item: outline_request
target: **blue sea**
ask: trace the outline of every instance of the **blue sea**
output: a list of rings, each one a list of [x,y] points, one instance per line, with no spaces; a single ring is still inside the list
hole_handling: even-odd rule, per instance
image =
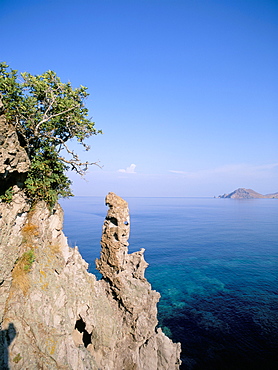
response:
[[[145,258],[149,265],[145,274],[154,289],[162,293],[159,305],[159,325],[168,336],[182,344],[182,369],[199,370],[243,370],[250,369],[267,370],[278,369],[278,199],[251,199],[246,200],[203,198],[126,198],[129,204],[131,219],[130,253],[145,247]],[[60,202],[65,212],[64,230],[71,246],[77,245],[83,257],[90,265],[90,272],[100,275],[95,269],[94,260],[100,256],[100,241],[103,223],[107,210],[103,198],[93,197],[74,197]]]

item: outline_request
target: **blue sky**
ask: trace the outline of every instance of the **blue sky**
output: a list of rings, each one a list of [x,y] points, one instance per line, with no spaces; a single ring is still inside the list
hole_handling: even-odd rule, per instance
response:
[[[98,129],[102,129],[104,134],[90,139],[91,151],[84,153],[80,150],[81,158],[91,161],[100,161],[101,169],[92,166],[85,181],[72,174],[74,194],[104,196],[111,190],[122,196],[212,196],[229,192],[239,187],[251,188],[262,193],[278,192],[278,68],[278,2],[274,0],[105,0],[0,0],[1,60],[7,62],[12,68],[38,75],[50,69],[55,71],[64,82],[71,81],[75,88],[81,84],[87,86],[90,94],[87,105]],[[73,141],[72,147],[78,149]]]

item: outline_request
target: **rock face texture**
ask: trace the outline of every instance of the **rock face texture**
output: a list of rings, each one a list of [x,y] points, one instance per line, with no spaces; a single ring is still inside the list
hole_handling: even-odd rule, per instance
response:
[[[16,132],[12,125],[10,125],[6,122],[4,114],[3,105],[0,96],[0,195],[4,193],[10,186],[16,185],[21,186],[25,179],[28,170],[30,166],[30,162],[28,157],[24,149],[20,145]]]
[[[88,264],[82,259],[77,247],[70,248],[62,230],[63,212],[58,203],[51,213],[45,203],[41,202],[31,209],[29,204],[20,188],[16,188],[12,203],[0,203],[0,346],[0,369],[65,369],[132,370],[179,369],[180,345],[174,343],[157,328],[157,312],[156,305],[160,295],[151,289],[150,285],[144,277],[144,271],[147,265],[143,256],[143,250],[128,255],[127,251],[130,222],[127,202],[110,192],[106,199],[109,209],[104,224],[101,245],[101,255],[96,264],[104,279],[98,281],[95,276],[87,271]]]

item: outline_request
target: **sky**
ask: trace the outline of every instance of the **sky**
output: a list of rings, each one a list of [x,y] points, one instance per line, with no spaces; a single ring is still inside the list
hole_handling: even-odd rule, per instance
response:
[[[84,160],[98,162],[101,168],[92,165],[84,180],[70,172],[74,195],[104,196],[111,190],[123,197],[188,197],[217,196],[240,187],[251,188],[263,194],[278,192],[278,0],[23,0],[0,0],[0,59],[19,71],[40,74],[48,70],[54,70],[63,82],[71,82],[74,87],[87,86],[90,95],[85,103],[97,129],[102,129],[103,133],[87,140],[92,149],[87,153],[73,141],[70,145]]]

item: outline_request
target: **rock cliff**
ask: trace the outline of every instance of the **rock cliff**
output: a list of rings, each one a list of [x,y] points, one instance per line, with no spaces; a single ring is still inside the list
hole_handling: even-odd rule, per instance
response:
[[[43,200],[32,207],[18,186],[14,186],[15,192],[11,203],[0,203],[0,330],[0,369],[65,369],[132,370],[179,369],[180,344],[175,344],[157,328],[157,304],[160,294],[154,291],[143,275],[147,266],[143,254],[144,250],[128,254],[128,240],[130,225],[128,206],[125,200],[110,192],[105,200],[109,208],[104,224],[101,245],[101,255],[97,262],[97,267],[104,277],[100,281],[87,271],[88,264],[82,259],[77,247],[70,248],[62,231],[63,221],[63,211],[57,203],[51,213]],[[29,164],[26,159],[19,160],[14,172],[20,173],[20,163]],[[9,146],[1,147],[2,156],[6,157]],[[7,127],[5,140],[11,128]],[[20,147],[16,153],[22,153]]]
[[[21,186],[25,178],[30,165],[29,159],[24,149],[20,145],[17,135],[12,125],[7,124],[5,119],[3,107],[0,95],[0,195],[4,193],[10,186],[16,185]]]

